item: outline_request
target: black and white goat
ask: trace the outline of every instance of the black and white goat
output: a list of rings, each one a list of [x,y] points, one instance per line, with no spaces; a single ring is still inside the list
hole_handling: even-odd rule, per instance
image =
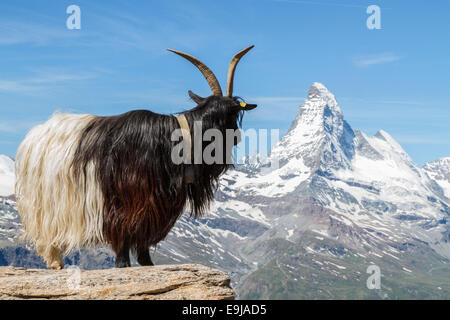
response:
[[[230,63],[226,95],[222,96],[222,90],[213,72],[202,62],[190,55],[178,51],[170,50],[192,62],[204,75],[212,91],[211,97],[203,98],[189,91],[190,96],[197,106],[176,116],[159,114],[146,110],[135,110],[120,115],[103,117],[86,114],[54,114],[47,122],[32,129],[21,144],[16,154],[16,197],[26,237],[34,242],[38,252],[45,260],[49,267],[57,269],[64,267],[62,257],[75,249],[109,243],[116,254],[116,267],[130,266],[129,250],[133,250],[140,265],[153,265],[148,249],[164,239],[189,203],[193,213],[197,217],[207,212],[220,176],[231,166],[226,160],[215,163],[193,162],[174,163],[172,153],[179,141],[172,141],[173,130],[183,129],[184,140],[190,140],[195,121],[202,121],[202,130],[215,129],[225,134],[226,129],[238,129],[241,123],[243,111],[254,109],[256,105],[247,104],[232,95],[235,69],[239,61],[253,46],[236,54]],[[188,143],[184,156],[194,157],[193,145]]]

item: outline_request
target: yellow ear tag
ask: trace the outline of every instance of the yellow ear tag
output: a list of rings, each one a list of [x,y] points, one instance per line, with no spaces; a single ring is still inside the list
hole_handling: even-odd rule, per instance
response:
[[[245,108],[247,104],[244,102],[240,102],[240,106],[243,108]]]

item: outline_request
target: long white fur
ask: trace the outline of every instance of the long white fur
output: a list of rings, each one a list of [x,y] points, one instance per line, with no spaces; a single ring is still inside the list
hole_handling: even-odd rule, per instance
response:
[[[46,261],[48,266],[54,268],[61,268],[63,265],[60,254],[66,255],[75,249],[96,245],[103,242],[103,198],[100,187],[95,175],[95,163],[89,163],[86,168],[86,174],[74,175],[71,165],[83,130],[95,116],[56,113],[45,123],[34,128],[29,132],[17,151],[15,164],[16,176],[15,192],[17,197],[18,207],[25,233],[25,238],[34,242],[38,252]]]

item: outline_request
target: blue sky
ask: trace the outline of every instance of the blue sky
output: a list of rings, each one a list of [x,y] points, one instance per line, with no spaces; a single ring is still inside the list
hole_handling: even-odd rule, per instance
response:
[[[286,132],[311,84],[316,81],[323,83],[335,94],[347,120],[353,128],[373,134],[380,129],[387,131],[398,141],[418,164],[450,155],[450,40],[450,1],[411,1],[301,0],[179,1],[61,1],[2,0],[0,6],[0,153],[14,157],[17,146],[31,127],[46,120],[55,111],[111,115],[142,107],[167,114],[193,107],[187,95],[188,88],[201,95],[209,95],[208,86],[197,70],[164,49],[172,48],[188,52],[198,57],[210,66],[224,86],[229,60],[237,51],[253,43],[256,47],[239,65],[235,82],[235,93],[251,102],[256,101],[260,107],[244,117],[244,128],[279,128],[282,134]],[[66,7],[76,3],[81,9],[81,30],[67,30],[66,25]],[[376,3],[381,9],[381,30],[369,30],[366,26],[366,7]]]

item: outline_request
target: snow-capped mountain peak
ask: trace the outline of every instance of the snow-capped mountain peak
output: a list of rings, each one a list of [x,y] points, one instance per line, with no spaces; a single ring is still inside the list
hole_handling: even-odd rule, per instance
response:
[[[332,128],[333,122],[339,126],[343,119],[342,111],[337,102],[334,95],[330,92],[328,90],[323,84],[315,82],[310,88],[307,95],[307,98],[300,107],[296,117],[290,128],[289,132],[293,131],[298,134],[301,131],[307,129],[311,132],[319,130],[323,130],[326,125],[330,131]]]
[[[309,100],[315,99],[319,99],[324,98],[330,100],[335,100],[334,96],[323,84],[318,82],[314,82],[311,86],[308,91],[308,95],[307,96]]]
[[[4,174],[14,172],[14,162],[10,157],[3,155],[0,154],[0,174]]]
[[[443,192],[446,197],[450,199],[450,156],[445,158],[441,158],[435,161],[426,163],[422,169],[441,187]]]
[[[376,231],[379,227],[374,222],[387,229],[415,228],[419,238],[432,242],[439,241],[447,227],[441,223],[449,210],[445,202],[444,192],[439,192],[436,182],[445,190],[450,190],[447,186],[447,180],[433,181],[433,177],[444,177],[443,173],[435,170],[427,175],[409,156],[393,137],[382,129],[372,136],[359,131],[354,131],[344,119],[343,113],[334,95],[322,84],[314,83],[309,89],[308,94],[288,132],[271,151],[270,160],[278,159],[279,165],[277,169],[267,172],[251,170],[237,170],[225,176],[224,180],[227,187],[222,190],[227,196],[260,197],[288,199],[303,197],[323,207],[335,212],[333,218],[350,225],[354,224],[362,228],[369,227]],[[435,166],[442,168],[444,160]],[[431,228],[435,231],[420,234]],[[396,237],[393,231],[389,236]]]
[[[315,82],[310,88],[308,92],[307,98],[300,107],[296,117],[287,133],[273,149],[271,153],[272,157],[278,157],[281,165],[294,158],[296,159],[300,158],[304,160],[305,165],[314,170],[320,167],[324,167],[337,169],[342,166],[349,167],[349,162],[354,150],[353,142],[354,136],[354,132],[344,120],[342,111],[334,96],[323,84]]]
[[[0,196],[8,196],[13,194],[14,192],[14,182],[15,178],[14,169],[14,162],[11,158],[4,155],[0,155]]]
[[[394,150],[400,154],[407,155],[407,154],[405,151],[401,146],[390,134],[383,130],[379,130],[375,135],[375,137],[376,137],[383,140],[392,147],[392,150]]]

